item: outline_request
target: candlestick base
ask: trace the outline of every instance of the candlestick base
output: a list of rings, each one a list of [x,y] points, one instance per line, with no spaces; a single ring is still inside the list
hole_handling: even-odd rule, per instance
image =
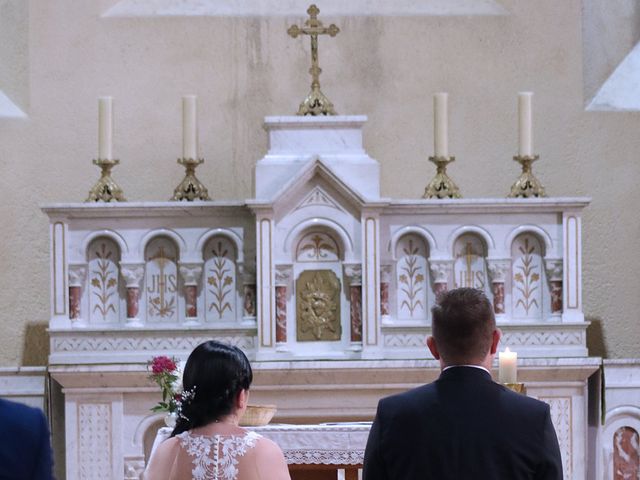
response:
[[[328,115],[332,116],[337,114],[332,103],[324,94],[320,89],[320,85],[312,85],[311,91],[304,101],[300,105],[297,115],[302,116],[315,116]]]
[[[503,383],[503,386],[517,393],[521,394],[526,395],[527,393],[526,387],[524,383]]]
[[[195,172],[195,168],[204,162],[204,159],[181,158],[176,161],[180,164],[184,166],[186,170],[185,177],[179,185],[175,188],[173,198],[170,200],[177,201],[211,200],[210,199],[207,188],[197,179]]]
[[[122,190],[115,182],[111,176],[111,170],[114,166],[119,164],[119,160],[115,159],[93,159],[93,163],[101,168],[101,177],[91,190],[85,202],[122,202],[126,201]]]
[[[539,159],[539,155],[529,156],[524,156],[518,155],[513,157],[513,159],[522,165],[522,172],[518,180],[514,183],[508,196],[512,198],[546,197],[545,189],[538,179],[534,175],[532,172],[532,163]]]
[[[436,198],[440,199],[449,198],[462,198],[458,187],[447,174],[446,169],[446,165],[456,160],[454,156],[432,156],[428,159],[435,164],[437,168],[436,175],[427,186],[423,195],[422,198]]]

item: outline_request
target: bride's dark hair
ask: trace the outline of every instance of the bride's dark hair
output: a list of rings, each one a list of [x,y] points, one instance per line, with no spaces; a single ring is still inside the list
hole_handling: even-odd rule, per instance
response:
[[[183,378],[183,388],[185,392],[194,392],[193,396],[183,402],[181,414],[171,435],[174,436],[185,431],[205,425],[218,419],[232,412],[236,398],[241,390],[248,390],[252,380],[252,370],[246,355],[237,347],[211,340],[201,344],[193,350],[186,363]]]

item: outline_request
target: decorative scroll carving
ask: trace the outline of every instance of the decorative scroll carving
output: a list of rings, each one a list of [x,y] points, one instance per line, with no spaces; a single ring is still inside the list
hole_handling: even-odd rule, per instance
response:
[[[572,410],[571,397],[540,397],[539,400],[546,402],[550,405],[550,411],[551,417],[557,436],[563,463],[564,478],[568,480],[572,478],[572,419]]]
[[[440,294],[446,292],[448,288],[448,282],[453,270],[453,260],[429,260],[429,265],[433,280],[433,285],[434,293],[437,299]]]
[[[114,338],[96,337],[74,337],[52,338],[52,351],[57,352],[133,352],[139,351],[153,352],[181,350],[189,352],[201,343],[213,339],[247,350],[255,348],[255,336],[238,336],[190,335],[186,337],[159,337],[149,336],[137,338],[121,337]]]
[[[315,187],[300,203],[296,208],[296,210],[306,207],[312,207],[323,206],[340,210],[340,207],[333,200],[323,189],[319,187]]]
[[[297,341],[336,341],[341,339],[340,308],[340,281],[332,270],[308,270],[301,273],[296,282],[297,328]]]
[[[334,239],[329,234],[322,232],[309,232],[302,237],[298,243],[296,251],[296,260],[299,262],[334,262],[340,260],[340,253],[338,245]]]
[[[142,326],[142,323],[138,317],[139,310],[140,284],[144,275],[144,264],[121,264],[120,272],[125,280],[127,292],[127,324],[130,326]]]
[[[99,478],[111,478],[112,474],[111,421],[111,404],[105,403],[101,404],[78,404],[78,455],[79,459],[78,478],[84,480],[91,480]]]
[[[144,457],[140,456],[141,457],[125,457],[124,468],[124,480],[139,480],[146,466],[145,464]]]
[[[423,334],[390,334],[384,336],[384,343],[385,347],[425,347],[427,335]]]
[[[487,262],[487,268],[491,282],[493,297],[494,312],[497,314],[504,314],[506,310],[505,303],[505,284],[511,265],[511,260],[507,259],[489,259]]]
[[[94,241],[89,248],[89,265],[90,285],[89,297],[90,317],[92,323],[119,323],[119,273],[118,269],[119,253],[117,245],[110,239],[102,238]]]
[[[205,248],[205,264],[206,286],[205,296],[206,310],[206,317],[208,321],[236,321],[236,257],[234,245],[225,237],[219,236],[211,239]]]
[[[198,284],[201,277],[203,268],[201,264],[193,264],[181,263],[179,267],[179,271],[183,281],[184,288],[185,310],[187,322],[191,323],[198,322],[197,304]]]

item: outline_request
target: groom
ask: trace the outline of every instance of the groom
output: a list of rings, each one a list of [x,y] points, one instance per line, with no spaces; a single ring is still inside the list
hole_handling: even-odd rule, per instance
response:
[[[525,480],[563,480],[562,463],[556,434],[550,418],[550,409],[546,403],[515,393],[492,381],[490,371],[501,333],[496,327],[492,304],[480,290],[461,288],[442,294],[432,310],[433,335],[427,339],[428,348],[441,365],[441,375],[435,382],[380,400],[368,441],[364,461],[364,480]]]

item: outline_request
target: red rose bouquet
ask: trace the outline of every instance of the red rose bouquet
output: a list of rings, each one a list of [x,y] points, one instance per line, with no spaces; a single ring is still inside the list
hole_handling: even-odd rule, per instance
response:
[[[178,362],[176,358],[170,358],[166,356],[158,356],[153,358],[148,364],[150,372],[149,378],[159,385],[162,393],[162,401],[151,409],[154,412],[164,412],[173,413],[178,409],[178,405],[177,401],[180,396],[180,373],[178,367]]]

